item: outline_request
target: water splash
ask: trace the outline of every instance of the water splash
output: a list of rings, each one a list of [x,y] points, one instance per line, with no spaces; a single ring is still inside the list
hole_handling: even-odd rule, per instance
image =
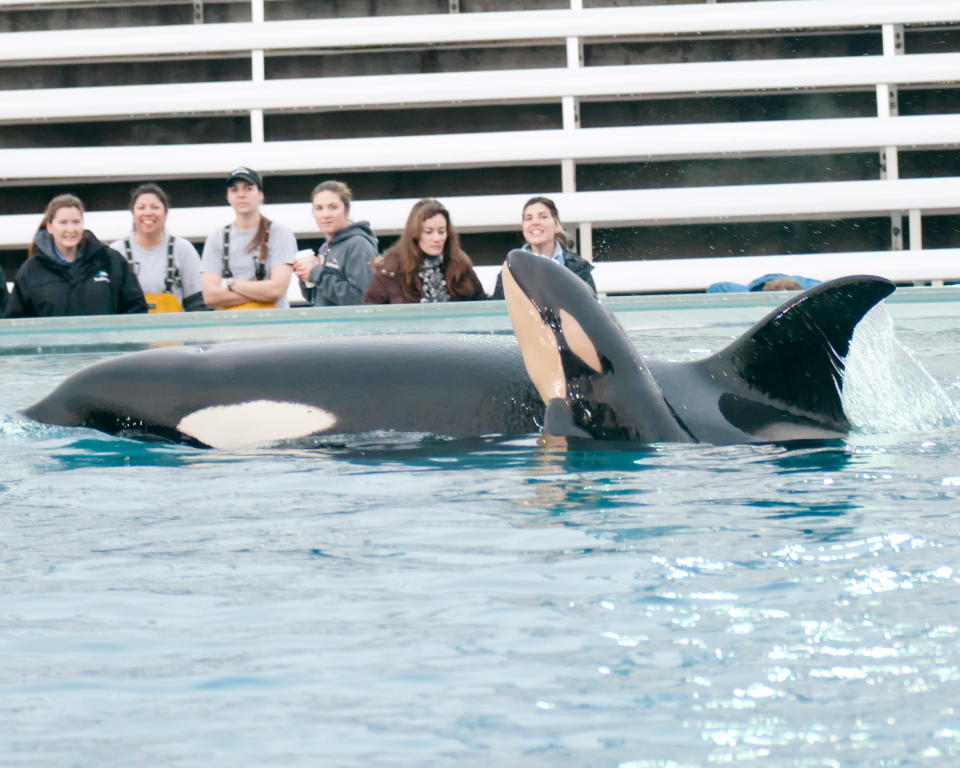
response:
[[[960,425],[960,415],[945,392],[908,349],[903,347],[895,337],[892,318],[882,303],[870,311],[856,327],[843,374],[843,407],[856,433],[867,434],[922,432]]]

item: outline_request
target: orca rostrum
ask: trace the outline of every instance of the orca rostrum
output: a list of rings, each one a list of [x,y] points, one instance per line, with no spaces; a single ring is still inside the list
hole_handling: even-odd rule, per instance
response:
[[[542,433],[556,437],[648,443],[671,442],[742,443],[843,437],[850,427],[841,402],[843,362],[854,328],[865,313],[895,289],[893,284],[879,277],[859,276],[833,280],[791,298],[721,351],[697,362],[671,362],[642,358],[616,318],[575,275],[551,260],[523,251],[511,251],[504,266],[505,299],[517,340],[493,335],[434,334],[364,336],[158,348],[125,354],[86,367],[66,379],[50,394],[23,412],[42,423],[91,428],[123,436],[221,448],[240,448],[388,431],[418,433],[457,438]]]

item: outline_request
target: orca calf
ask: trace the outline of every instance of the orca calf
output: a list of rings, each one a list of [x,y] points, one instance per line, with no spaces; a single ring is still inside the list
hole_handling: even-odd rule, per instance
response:
[[[551,260],[523,251],[511,251],[504,268],[505,296],[517,343],[504,337],[467,335],[396,335],[328,338],[302,341],[216,344],[208,347],[167,347],[126,354],[89,366],[68,378],[48,396],[25,410],[25,415],[43,423],[94,428],[112,434],[219,448],[240,448],[294,440],[391,430],[460,438],[494,434],[517,435],[538,432],[563,437],[642,442],[769,442],[842,437],[850,429],[840,399],[843,363],[854,327],[868,310],[896,288],[883,278],[863,276],[833,280],[788,300],[722,351],[700,361],[676,363],[642,359],[617,320],[575,275]]]

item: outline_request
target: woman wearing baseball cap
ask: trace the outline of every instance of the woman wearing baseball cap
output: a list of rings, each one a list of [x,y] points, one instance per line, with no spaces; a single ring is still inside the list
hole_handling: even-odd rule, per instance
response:
[[[281,308],[288,307],[286,296],[297,248],[296,240],[292,232],[281,224],[268,220],[260,211],[264,198],[262,177],[249,167],[238,167],[227,176],[227,200],[236,215],[233,222],[217,229],[209,235],[205,243],[201,260],[203,298],[205,304],[219,310]]]

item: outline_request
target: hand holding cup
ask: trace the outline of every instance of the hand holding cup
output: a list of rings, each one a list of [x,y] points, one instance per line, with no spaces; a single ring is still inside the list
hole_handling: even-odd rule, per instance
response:
[[[323,263],[322,259],[318,258],[313,249],[305,249],[297,252],[293,265],[294,272],[307,288],[313,288],[315,284],[308,280],[310,273],[314,267]]]

